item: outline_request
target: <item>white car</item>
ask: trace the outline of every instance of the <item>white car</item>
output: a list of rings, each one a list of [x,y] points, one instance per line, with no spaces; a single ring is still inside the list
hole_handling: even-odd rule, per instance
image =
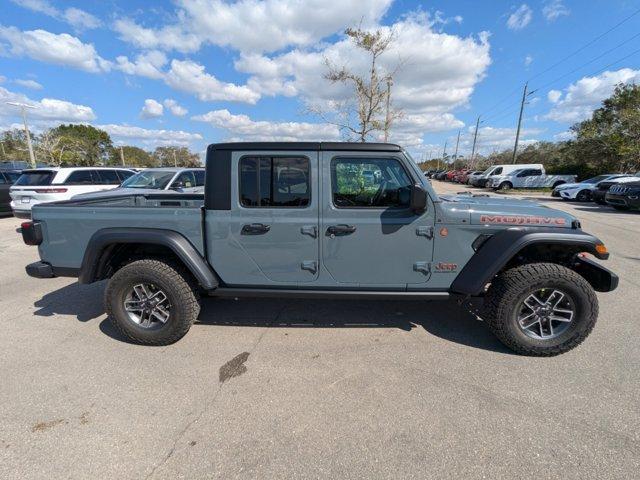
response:
[[[11,208],[15,216],[19,218],[31,218],[31,207],[36,204],[70,199],[74,196],[79,194],[117,188],[123,181],[135,174],[132,170],[120,168],[98,167],[49,167],[23,170],[22,174],[10,189]]]
[[[601,182],[610,181],[631,176],[627,174],[604,174],[576,183],[565,183],[555,188],[552,192],[552,197],[559,197],[565,200],[576,200],[582,202],[587,202],[592,200],[592,193],[599,188],[598,187]]]

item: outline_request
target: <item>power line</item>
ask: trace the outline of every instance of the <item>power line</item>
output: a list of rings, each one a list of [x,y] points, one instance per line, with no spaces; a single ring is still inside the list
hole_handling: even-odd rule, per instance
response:
[[[609,29],[593,39],[581,47],[565,57],[560,60],[541,72],[529,78],[529,81],[539,77],[544,74],[563,63],[568,59],[584,50],[588,47],[592,45],[612,31],[614,30],[635,16],[640,13],[640,9],[638,9],[632,13],[632,14],[625,18]]]
[[[568,72],[558,77],[551,81],[546,83],[537,89],[543,89],[550,85],[551,85],[564,78],[594,62],[633,40],[638,37],[640,37],[640,33],[637,33],[628,39],[597,56]]]

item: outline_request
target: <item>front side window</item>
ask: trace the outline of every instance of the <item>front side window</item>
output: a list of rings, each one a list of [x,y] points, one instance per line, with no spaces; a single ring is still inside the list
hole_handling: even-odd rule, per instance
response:
[[[399,161],[392,158],[335,158],[331,164],[332,190],[333,203],[336,207],[345,208],[409,208],[411,187],[413,183]]]
[[[502,174],[503,170],[503,168],[502,167],[498,167],[490,174],[491,176],[498,175]]]
[[[161,190],[165,189],[175,174],[174,171],[158,170],[155,171],[151,170],[147,170],[138,173],[130,177],[122,183],[121,187],[126,188],[133,188],[154,189]]]
[[[195,176],[196,186],[200,187],[205,185],[205,171],[203,170],[196,170],[195,172],[194,170]]]
[[[308,158],[298,157],[245,157],[240,160],[239,170],[240,174],[240,201],[242,206],[249,207],[307,207],[310,203],[310,164]]]
[[[192,171],[185,171],[180,173],[174,182],[172,183],[171,188],[192,188],[196,186],[196,182],[194,174]]]

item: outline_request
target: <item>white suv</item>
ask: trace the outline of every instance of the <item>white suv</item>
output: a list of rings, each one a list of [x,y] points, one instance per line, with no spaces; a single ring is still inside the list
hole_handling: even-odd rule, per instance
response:
[[[132,170],[120,168],[98,167],[52,167],[23,170],[22,174],[10,189],[11,207],[15,216],[19,218],[30,218],[32,206],[36,204],[70,199],[73,195],[116,188],[125,180],[136,173]]]

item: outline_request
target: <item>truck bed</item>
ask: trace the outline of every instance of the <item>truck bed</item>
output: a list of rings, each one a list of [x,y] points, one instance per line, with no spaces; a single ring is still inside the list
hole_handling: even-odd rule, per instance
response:
[[[204,251],[201,226],[201,208],[204,202],[204,195],[200,194],[159,193],[155,194],[114,194],[113,196],[56,202],[34,206],[32,216],[34,221],[40,222],[44,240],[39,247],[40,256],[58,267],[71,268],[80,268],[87,245],[92,235],[100,229],[116,227],[162,228],[178,232],[187,238],[201,255]]]

